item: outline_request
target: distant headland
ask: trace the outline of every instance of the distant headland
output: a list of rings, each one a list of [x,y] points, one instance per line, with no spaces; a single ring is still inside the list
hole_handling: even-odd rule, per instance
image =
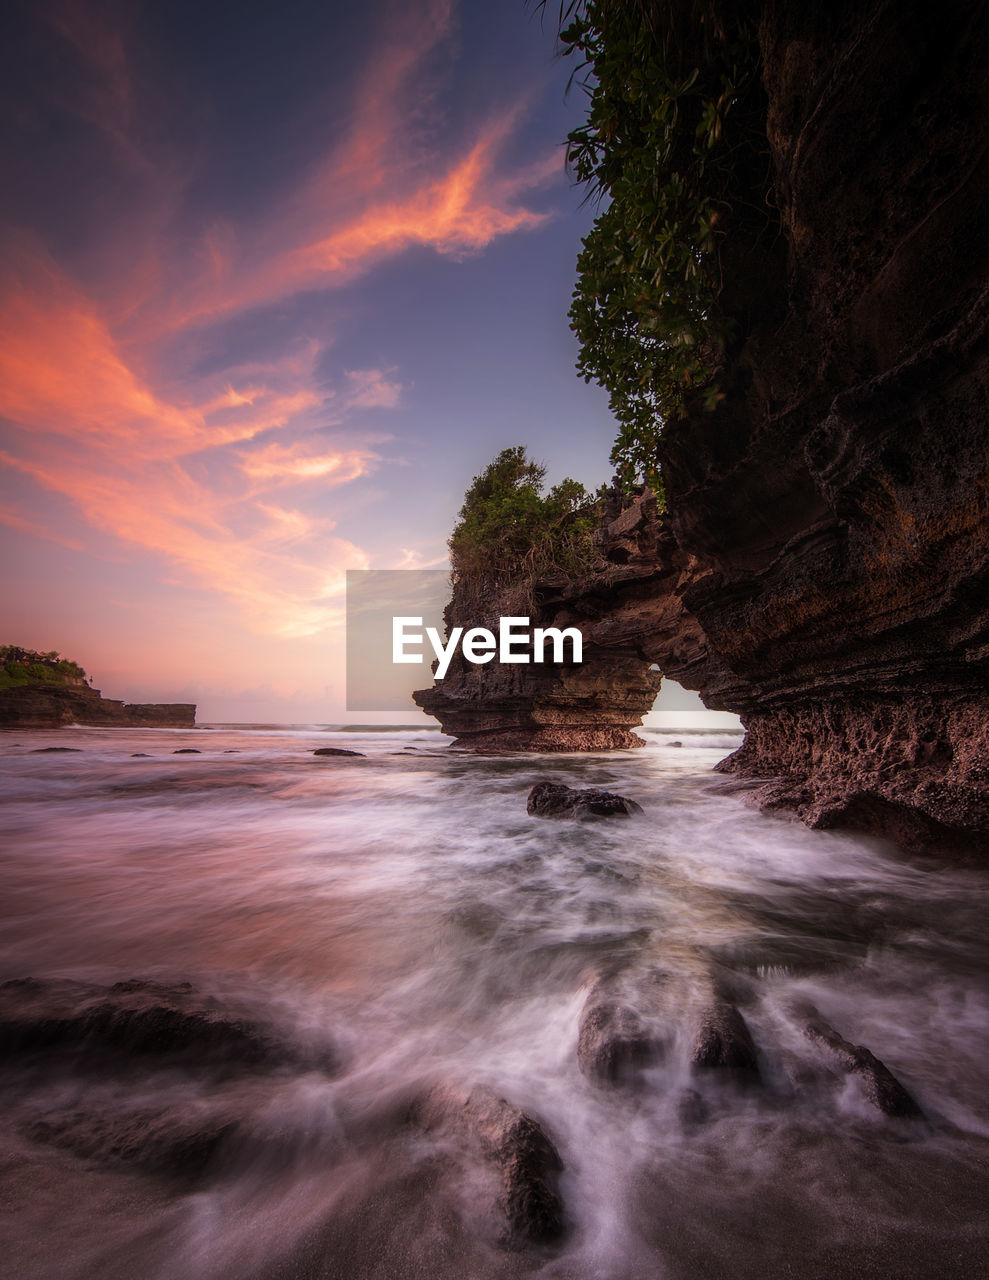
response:
[[[195,726],[196,704],[127,704],[122,701],[103,698],[99,690],[92,688],[82,667],[54,651],[44,653],[9,645],[0,647],[0,728],[50,728],[76,724],[89,726],[186,728]]]

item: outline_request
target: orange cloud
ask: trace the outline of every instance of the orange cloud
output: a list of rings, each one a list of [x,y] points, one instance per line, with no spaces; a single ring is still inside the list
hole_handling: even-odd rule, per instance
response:
[[[273,442],[240,456],[244,474],[255,480],[295,480],[318,479],[335,484],[345,483],[367,473],[370,465],[377,455],[370,449],[350,449],[332,453],[318,452],[318,441],[302,440],[287,444]]]
[[[239,272],[228,266],[221,281],[211,275],[197,284],[172,321],[180,326],[242,308],[269,302],[305,288],[337,286],[349,282],[382,260],[417,244],[429,246],[442,254],[459,258],[483,249],[499,236],[541,227],[552,215],[528,209],[517,202],[521,192],[543,186],[563,173],[563,156],[559,150],[507,176],[497,171],[499,149],[516,125],[519,112],[516,108],[488,124],[467,151],[439,177],[431,176],[429,163],[410,176],[403,161],[395,161],[391,171],[384,161],[374,184],[374,196],[345,211],[327,199],[322,184],[309,188],[310,207],[296,210],[295,225],[264,233],[271,254],[255,251],[250,254],[252,265]],[[389,199],[381,199],[377,192],[391,185],[407,189]],[[384,149],[385,139],[375,138],[373,150]],[[355,205],[352,188],[347,193],[347,206]],[[397,147],[401,138],[391,138],[392,147]]]
[[[290,513],[259,500],[272,484],[352,481],[367,473],[377,458],[369,445],[318,454],[311,441],[312,415],[325,398],[312,384],[280,391],[254,385],[241,391],[230,385],[197,407],[178,404],[156,393],[125,358],[105,323],[48,262],[34,262],[35,289],[27,281],[32,263],[20,261],[20,278],[6,289],[0,309],[0,414],[19,428],[0,461],[74,503],[91,526],[162,557],[200,586],[218,591],[245,609],[254,627],[279,634],[305,635],[338,621],[345,569],[368,564],[362,549],[334,534],[332,521]],[[305,429],[303,441],[271,442],[245,455],[239,448],[264,432]],[[189,469],[207,454],[213,461],[208,480]],[[15,510],[0,513],[6,524],[27,531],[29,527]],[[48,532],[35,521],[29,530],[44,537]],[[294,547],[305,533],[305,555]]]
[[[309,635],[338,620],[344,569],[367,566],[366,553],[342,536],[310,499],[368,475],[378,459],[373,440],[353,428],[359,412],[396,409],[403,391],[398,370],[386,367],[349,369],[331,390],[315,376],[320,347],[314,339],[266,365],[227,367],[214,380],[159,372],[169,344],[199,332],[206,324],[308,289],[338,286],[415,244],[455,258],[479,251],[500,236],[541,226],[549,215],[526,207],[525,195],[562,172],[561,152],[523,168],[506,168],[501,154],[521,115],[518,107],[468,131],[444,156],[435,154],[431,125],[439,114],[429,83],[430,60],[451,31],[453,0],[427,0],[413,12],[397,1],[369,67],[352,91],[351,128],[272,206],[240,223],[217,220],[202,228],[196,251],[177,256],[190,241],[167,223],[181,202],[182,167],[138,151],[141,81],[129,72],[124,41],[67,5],[57,29],[97,73],[78,113],[105,132],[146,184],[144,216],[99,247],[101,298],[83,289],[40,253],[23,249],[9,266],[0,306],[0,412],[15,428],[2,460],[39,485],[70,500],[93,527],[161,558],[173,574],[236,602],[259,631]],[[0,512],[0,521],[40,536],[60,536],[13,508]],[[329,428],[348,428],[345,444],[330,437]],[[291,490],[292,504],[269,500]]]

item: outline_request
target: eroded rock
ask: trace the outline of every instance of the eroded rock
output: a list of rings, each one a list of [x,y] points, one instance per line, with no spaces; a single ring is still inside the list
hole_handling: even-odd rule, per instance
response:
[[[110,1054],[118,1060],[152,1056],[197,1067],[233,1071],[285,1065],[316,1066],[331,1072],[336,1064],[328,1050],[308,1052],[280,1039],[274,1030],[199,993],[188,983],[165,984],[138,980],[119,982],[108,988],[66,980],[39,981],[26,979],[0,984],[0,1058],[56,1049]]]
[[[210,1118],[197,1114],[184,1114],[174,1109],[170,1111],[140,1110],[114,1114],[101,1110],[76,1108],[48,1114],[23,1123],[20,1130],[33,1140],[62,1148],[83,1159],[106,1165],[118,1165],[164,1176],[195,1180],[203,1176],[214,1161],[221,1146],[237,1132],[237,1125],[229,1117]]]
[[[527,811],[530,815],[551,818],[589,819],[599,817],[629,816],[643,811],[639,803],[608,791],[599,789],[576,790],[561,784],[542,782],[535,785],[528,796]]]
[[[865,1047],[847,1041],[813,1009],[805,1012],[803,1030],[809,1039],[828,1050],[832,1060],[847,1074],[858,1078],[870,1103],[885,1115],[900,1118],[914,1118],[922,1115],[921,1109],[911,1095],[886,1066]]]
[[[691,1062],[696,1067],[725,1069],[755,1077],[759,1074],[757,1052],[746,1022],[734,1004],[719,995],[704,1010],[694,1039]]]
[[[539,1121],[486,1087],[477,1087],[466,1093],[446,1088],[435,1088],[416,1106],[416,1119],[428,1130],[446,1129],[462,1141],[474,1146],[482,1157],[499,1172],[500,1186],[497,1208],[504,1223],[501,1243],[514,1249],[529,1244],[546,1245],[558,1242],[565,1230],[564,1206],[558,1191],[558,1179],[564,1165],[554,1144]]]
[[[634,1081],[639,1071],[656,1059],[658,1047],[636,1010],[627,1005],[592,994],[584,1007],[580,1019],[577,1048],[577,1062],[582,1073],[596,1083],[613,1086],[627,1085]]]

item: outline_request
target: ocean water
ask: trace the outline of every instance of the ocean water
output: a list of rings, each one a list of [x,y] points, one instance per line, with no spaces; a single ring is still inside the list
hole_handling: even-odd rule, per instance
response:
[[[53,1022],[30,1051],[2,1055],[1,1269],[21,1280],[149,1280],[542,1276],[559,1280],[984,1276],[989,1270],[986,1230],[989,1070],[985,872],[908,857],[882,841],[822,831],[758,813],[712,765],[740,742],[734,733],[650,732],[645,749],[604,755],[474,757],[450,752],[442,734],[423,730],[309,728],[12,731],[0,735],[0,982],[36,978],[41,993],[132,981],[182,984],[288,1047],[278,1066],[219,1070],[192,1057],[63,1049]],[[537,1120],[560,1154],[564,1233],[552,1245],[506,1243],[498,1169],[463,1129],[418,1123],[420,1100],[484,1088]],[[611,1088],[581,1074],[576,1053],[581,1012],[591,992],[605,989],[640,1010],[661,1048],[630,1080]],[[692,1034],[712,983],[738,1007],[758,1052],[758,1078],[691,1066]],[[868,1047],[910,1092],[923,1115],[902,1120],[879,1112],[861,1080],[802,1030],[810,1005],[848,1042]],[[524,801],[534,782],[546,780],[614,789],[643,805],[640,817],[583,823],[529,818]],[[171,1129],[222,1134],[192,1179],[142,1158]],[[365,758],[314,758],[312,750],[329,744],[367,753]],[[677,998],[649,1004],[657,983]]]

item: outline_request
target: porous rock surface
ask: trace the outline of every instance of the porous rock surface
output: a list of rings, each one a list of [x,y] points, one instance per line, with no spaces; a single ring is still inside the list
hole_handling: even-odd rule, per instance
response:
[[[637,802],[603,789],[574,789],[561,784],[544,782],[534,785],[527,799],[527,811],[530,815],[548,818],[569,818],[585,820],[601,817],[629,816],[644,811]]]

